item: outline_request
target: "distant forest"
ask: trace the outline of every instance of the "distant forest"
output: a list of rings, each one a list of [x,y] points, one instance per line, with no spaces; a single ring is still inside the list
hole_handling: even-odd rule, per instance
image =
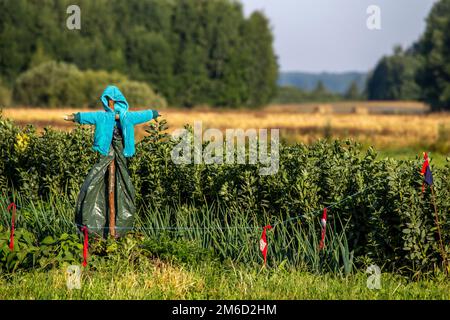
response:
[[[278,66],[273,47],[273,38],[268,19],[260,12],[254,12],[248,18],[244,16],[242,5],[238,1],[225,0],[77,0],[0,0],[0,96],[6,97],[9,89],[13,91],[12,96],[16,103],[40,105],[87,103],[86,98],[72,100],[69,93],[82,92],[83,88],[77,88],[76,82],[83,82],[83,75],[88,73],[91,84],[119,77],[134,82],[129,87],[146,88],[141,92],[148,92],[146,85],[163,97],[172,105],[189,106],[204,104],[215,106],[260,106],[268,103],[275,96]],[[67,7],[75,3],[81,8],[81,30],[70,30],[66,27]],[[44,83],[50,87],[58,82],[58,75],[65,78],[76,73],[78,81],[70,81],[62,88],[43,88]],[[38,94],[34,95],[29,90],[37,90]]]
[[[434,111],[450,110],[450,0],[441,0],[435,3],[426,21],[427,25],[424,34],[410,48],[404,49],[399,46],[395,47],[392,55],[383,57],[369,74],[366,91],[368,100],[422,100],[430,104]]]
[[[67,30],[68,6],[75,3],[71,0],[0,0],[0,106],[18,104],[36,106],[94,106],[103,87],[111,82],[120,85],[126,95],[135,105],[182,106],[209,105],[215,107],[256,107],[271,103],[297,103],[314,101],[363,100],[420,100],[430,104],[435,111],[450,110],[450,0],[440,0],[435,3],[427,19],[426,31],[410,48],[395,47],[392,55],[383,56],[374,68],[366,74],[355,73],[333,74],[278,73],[278,62],[273,46],[273,37],[270,22],[264,14],[257,11],[246,17],[240,2],[233,0],[76,0],[81,10],[81,30]]]
[[[283,86],[293,86],[308,91],[314,90],[319,82],[322,82],[325,88],[332,93],[336,93],[345,94],[354,81],[360,93],[364,91],[366,83],[367,73],[357,72],[344,72],[338,73],[324,72],[320,73],[298,72],[280,72],[278,80],[278,85]]]

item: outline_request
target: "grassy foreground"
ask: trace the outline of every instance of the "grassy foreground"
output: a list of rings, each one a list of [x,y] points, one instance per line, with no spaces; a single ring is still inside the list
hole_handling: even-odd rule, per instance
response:
[[[450,299],[450,281],[443,276],[425,280],[413,281],[386,273],[381,274],[381,290],[372,290],[367,288],[368,275],[361,272],[345,277],[329,275],[315,275],[296,270],[264,269],[230,265],[225,266],[206,264],[194,266],[182,266],[156,260],[149,260],[134,267],[124,264],[105,265],[94,271],[88,269],[83,272],[81,289],[69,290],[66,285],[66,277],[64,268],[50,270],[49,272],[35,271],[0,276],[0,299],[234,299],[279,299],[283,300],[300,299]]]

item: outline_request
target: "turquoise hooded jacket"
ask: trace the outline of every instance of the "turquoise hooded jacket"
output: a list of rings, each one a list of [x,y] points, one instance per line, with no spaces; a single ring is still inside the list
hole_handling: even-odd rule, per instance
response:
[[[93,150],[97,151],[101,154],[107,156],[112,142],[114,126],[116,125],[115,115],[119,113],[119,121],[124,140],[124,150],[123,152],[125,157],[131,157],[135,154],[134,133],[134,126],[139,124],[144,123],[156,118],[159,114],[156,110],[128,111],[129,106],[127,100],[119,89],[114,86],[108,86],[104,91],[101,97],[102,102],[106,112],[101,111],[95,112],[79,112],[75,114],[75,121],[81,124],[95,125],[94,141]],[[110,109],[108,103],[108,97],[114,101],[114,110]]]

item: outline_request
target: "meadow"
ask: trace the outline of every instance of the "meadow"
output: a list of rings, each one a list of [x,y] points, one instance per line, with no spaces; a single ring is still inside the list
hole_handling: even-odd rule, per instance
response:
[[[187,124],[193,125],[195,121],[201,121],[204,128],[217,128],[221,130],[238,128],[242,129],[255,128],[279,128],[281,139],[290,144],[300,142],[309,144],[322,138],[345,139],[349,138],[358,141],[367,147],[374,146],[378,151],[380,158],[389,157],[405,160],[411,159],[427,150],[435,165],[444,165],[450,153],[450,113],[429,113],[429,107],[421,103],[404,101],[391,101],[365,102],[337,102],[329,104],[310,103],[290,105],[270,105],[262,109],[255,110],[247,109],[212,109],[208,107],[198,107],[190,109],[181,109],[171,108],[160,110],[163,117],[169,123],[168,133]],[[69,131],[74,128],[74,124],[63,120],[64,115],[80,111],[93,111],[93,109],[84,109],[62,108],[56,109],[16,107],[3,109],[4,116],[13,120],[19,125],[34,124],[41,133],[44,127],[49,126],[60,130]],[[136,141],[140,141],[145,135],[146,125],[136,126]]]
[[[450,127],[450,115],[443,113],[427,113],[428,109],[426,105],[415,102],[339,102],[330,104],[270,105],[262,109],[255,110],[249,109],[213,109],[206,107],[198,107],[190,109],[181,109],[171,108],[160,110],[160,112],[169,125],[168,131],[170,132],[187,124],[193,125],[194,121],[201,121],[204,128],[217,128],[223,130],[230,128],[239,128],[243,129],[254,128],[279,128],[281,137],[288,142],[298,142],[311,143],[320,138],[350,138],[377,148],[389,150],[411,148],[432,147],[442,139],[448,139]],[[3,115],[13,120],[20,125],[33,124],[40,130],[47,126],[67,131],[73,129],[75,124],[63,121],[64,115],[80,111],[93,111],[97,109],[76,109],[66,108],[54,109],[16,107],[3,109]],[[137,142],[145,136],[145,126],[138,126],[136,132]],[[441,146],[438,150],[441,154],[450,151]]]

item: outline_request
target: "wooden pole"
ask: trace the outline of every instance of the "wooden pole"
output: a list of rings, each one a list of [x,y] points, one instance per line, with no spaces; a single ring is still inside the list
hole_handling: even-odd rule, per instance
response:
[[[432,196],[435,213],[435,223],[437,227],[439,240],[440,244],[440,248],[442,259],[443,259],[444,267],[446,273],[447,275],[448,269],[448,262],[446,253],[445,249],[443,245],[442,238],[439,221],[437,208],[436,203],[435,194],[433,186],[431,185],[430,187],[432,192]]]
[[[109,201],[109,226],[110,236],[114,239],[116,238],[115,225],[115,170],[115,159],[114,157],[108,169],[109,173],[108,185]],[[108,97],[108,106],[113,112],[115,104],[114,100]],[[117,115],[114,117],[117,118]]]
[[[110,235],[113,239],[114,238],[116,237],[115,226],[115,161],[114,158],[108,168],[109,174],[108,184],[109,202],[109,227]]]

